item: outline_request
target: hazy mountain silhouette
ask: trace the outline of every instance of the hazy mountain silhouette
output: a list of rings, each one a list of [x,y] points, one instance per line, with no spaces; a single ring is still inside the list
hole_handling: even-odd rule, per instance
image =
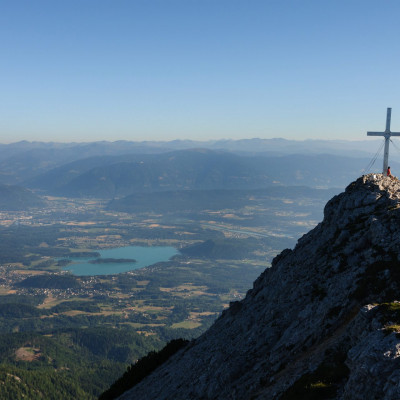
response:
[[[8,144],[0,144],[0,182],[11,184],[19,183],[45,173],[53,169],[75,161],[98,156],[122,156],[126,154],[142,155],[147,154],[159,154],[173,151],[200,148],[228,152],[246,156],[264,156],[273,157],[297,154],[308,155],[327,154],[343,156],[354,158],[364,158],[368,159],[363,167],[369,162],[381,144],[380,140],[371,139],[359,141],[319,140],[310,140],[298,141],[282,139],[255,139],[201,141],[183,140],[165,141],[149,141],[137,142],[127,141],[79,143],[57,143],[31,142],[25,141]],[[391,156],[397,156],[395,148]]]
[[[250,189],[263,188],[273,185],[305,185],[311,187],[343,187],[361,173],[370,160],[362,158],[353,158],[326,154],[314,155],[297,154],[284,156],[241,156],[226,152],[203,149],[193,149],[157,154],[138,154],[94,157],[76,161],[59,167],[26,182],[27,187],[43,190],[50,194],[74,197],[94,197],[113,198],[143,192],[189,190],[232,189]],[[397,166],[393,164],[392,170],[395,171]]]

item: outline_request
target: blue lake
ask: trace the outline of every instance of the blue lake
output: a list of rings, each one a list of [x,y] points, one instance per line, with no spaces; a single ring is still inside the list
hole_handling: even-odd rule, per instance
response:
[[[76,275],[80,276],[99,275],[103,275],[116,274],[142,268],[159,262],[167,261],[175,255],[179,254],[178,250],[172,247],[162,246],[149,247],[135,246],[124,247],[111,249],[93,250],[99,253],[101,259],[111,258],[118,259],[135,259],[136,262],[111,263],[93,264],[88,262],[97,259],[97,257],[83,258],[74,258],[70,257],[73,263],[62,268]]]

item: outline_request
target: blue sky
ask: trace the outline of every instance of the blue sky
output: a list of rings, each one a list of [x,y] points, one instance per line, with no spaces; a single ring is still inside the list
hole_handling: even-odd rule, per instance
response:
[[[400,56],[398,42],[400,35],[400,1],[342,0],[276,0],[135,0],[125,1],[84,0],[0,1],[0,142],[29,141],[163,140],[182,139],[204,140],[224,138],[281,137],[289,139],[366,139],[366,130],[385,130],[386,107],[392,107],[392,131],[400,131]]]

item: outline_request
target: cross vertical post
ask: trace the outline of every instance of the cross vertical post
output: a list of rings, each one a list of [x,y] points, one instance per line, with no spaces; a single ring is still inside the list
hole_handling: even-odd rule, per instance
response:
[[[400,136],[400,132],[391,132],[390,130],[391,118],[391,108],[387,108],[386,124],[386,128],[384,132],[367,132],[368,137],[369,136],[383,136],[385,139],[384,155],[383,160],[383,172],[384,176],[387,172],[388,165],[389,151],[389,145],[390,137],[393,136]]]
[[[384,152],[383,165],[383,174],[385,174],[387,170],[388,166],[389,150],[390,132],[391,114],[391,108],[387,108],[386,127],[384,134],[385,140]]]

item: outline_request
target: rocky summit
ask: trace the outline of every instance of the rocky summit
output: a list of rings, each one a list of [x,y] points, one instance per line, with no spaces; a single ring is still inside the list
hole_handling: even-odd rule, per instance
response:
[[[185,399],[363,399],[400,399],[400,181],[380,174],[370,174],[361,177],[349,185],[344,192],[330,200],[325,207],[323,221],[299,240],[294,250],[285,250],[273,260],[272,267],[264,271],[242,301],[231,303],[208,331],[178,352],[146,378],[119,398],[124,399]]]

